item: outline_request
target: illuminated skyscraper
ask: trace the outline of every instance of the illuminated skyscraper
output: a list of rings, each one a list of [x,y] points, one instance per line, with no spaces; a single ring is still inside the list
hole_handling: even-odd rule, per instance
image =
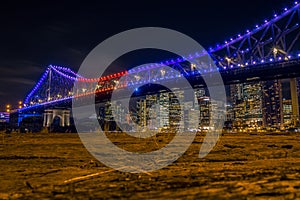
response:
[[[171,130],[178,130],[183,131],[184,125],[184,112],[182,112],[184,107],[184,105],[179,104],[184,102],[184,91],[180,90],[178,90],[178,91],[170,93],[169,94],[170,101],[169,114],[169,125]]]
[[[300,78],[299,77],[295,80],[297,80],[297,89],[298,101],[299,113],[300,111]],[[300,121],[300,117],[299,115],[299,119]]]
[[[243,92],[244,96],[245,106],[245,120],[246,126],[247,124],[249,128],[255,128],[253,129],[262,128],[263,126],[263,116],[262,112],[263,102],[263,95],[262,84],[259,82],[260,83],[256,83],[244,84]]]
[[[157,112],[158,116],[158,127],[160,130],[165,129],[167,129],[169,126],[169,94],[165,91],[160,91],[158,101],[158,108]]]
[[[210,125],[211,113],[211,102],[209,97],[205,96],[206,97],[201,97],[197,100],[199,100],[200,119],[200,128],[203,129],[208,129],[209,125]]]
[[[148,114],[147,121],[147,125],[150,130],[154,130],[157,129],[159,123],[158,122],[157,117],[158,119],[157,113],[158,109],[157,100],[157,94],[152,94],[154,95],[148,95],[146,96],[146,100],[147,116]]]
[[[228,115],[232,116],[232,118],[233,122],[232,120],[233,127],[238,129],[242,127],[244,123],[245,119],[245,108],[243,96],[243,85],[241,84],[232,84],[234,85],[230,85],[230,96],[231,110],[229,111],[233,112]]]
[[[292,114],[293,116],[292,106],[292,102],[291,100],[287,100],[283,99],[283,107],[282,105],[283,109],[283,124],[285,129],[287,129],[293,127],[293,121]]]
[[[272,81],[268,81],[264,82],[263,108],[264,124],[266,128],[273,128],[280,129],[282,126],[282,120],[283,122],[282,115],[282,87],[281,80],[270,80]]]
[[[144,129],[147,127],[151,130],[166,130],[170,128],[170,93],[166,91],[161,91],[157,94],[150,95],[146,95],[146,97],[142,97],[137,100],[137,122],[140,127]]]
[[[262,98],[263,96],[262,83],[258,82],[259,83],[253,83],[237,84],[230,86],[230,93],[232,108],[232,115],[234,120],[233,122],[233,126],[238,129],[244,128],[253,129],[259,129],[263,127],[263,116],[262,112],[263,102]]]
[[[296,127],[300,126],[299,115],[299,95],[297,79],[296,78],[292,78],[291,80],[290,78],[290,89],[291,93],[292,107],[292,113],[293,111],[292,119],[294,126],[295,127]]]

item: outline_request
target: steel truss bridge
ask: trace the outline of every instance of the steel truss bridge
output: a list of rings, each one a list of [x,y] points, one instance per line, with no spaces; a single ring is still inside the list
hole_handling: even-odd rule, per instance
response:
[[[256,25],[251,29],[245,31],[230,38],[222,43],[208,49],[208,51],[198,52],[193,52],[185,57],[176,58],[156,64],[120,72],[97,78],[86,78],[68,68],[53,65],[49,65],[40,79],[24,100],[24,108],[18,110],[18,112],[28,112],[41,107],[50,107],[56,105],[69,105],[73,98],[78,99],[95,94],[109,94],[115,89],[120,89],[130,87],[135,87],[143,81],[146,85],[148,80],[174,80],[180,76],[184,76],[194,85],[205,85],[202,76],[212,76],[217,72],[221,74],[225,84],[231,84],[255,81],[300,77],[300,3],[294,2],[291,8],[285,8],[280,12]],[[203,64],[200,59],[206,56],[210,56],[213,63]],[[171,70],[167,70],[165,66],[168,66],[180,72],[180,75],[174,76]],[[74,83],[81,85],[80,90],[73,90]],[[214,64],[217,68],[211,68]],[[146,78],[143,74],[148,74]],[[96,87],[93,86],[97,83]]]

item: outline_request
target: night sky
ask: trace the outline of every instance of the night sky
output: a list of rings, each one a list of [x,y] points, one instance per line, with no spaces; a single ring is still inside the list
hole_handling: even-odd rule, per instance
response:
[[[49,64],[64,66],[77,70],[87,54],[98,44],[107,38],[120,32],[133,28],[150,26],[170,28],[181,32],[193,38],[206,48],[228,39],[232,36],[251,28],[256,24],[271,17],[276,12],[280,12],[286,6],[292,5],[293,1],[285,0],[245,0],[235,1],[231,0],[221,1],[214,0],[204,1],[176,1],[150,1],[137,3],[128,1],[103,1],[93,2],[83,1],[79,2],[71,1],[25,1],[5,3],[1,3],[0,10],[1,34],[0,41],[0,110],[3,110],[6,103],[17,104],[18,100],[22,100],[31,89]]]

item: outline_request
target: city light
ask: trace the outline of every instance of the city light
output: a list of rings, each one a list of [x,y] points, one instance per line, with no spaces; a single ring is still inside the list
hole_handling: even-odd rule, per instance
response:
[[[191,69],[192,71],[196,69],[196,64],[192,63],[191,65]]]
[[[12,105],[8,104],[6,106],[6,112],[10,113],[9,112],[11,111],[11,106]]]
[[[229,62],[231,62],[231,59],[227,57],[224,58]]]

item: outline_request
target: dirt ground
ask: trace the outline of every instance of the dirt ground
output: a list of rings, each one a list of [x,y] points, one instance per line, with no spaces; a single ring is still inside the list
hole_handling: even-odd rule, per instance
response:
[[[177,161],[171,165],[156,172],[135,174],[120,172],[107,167],[94,159],[83,146],[77,134],[0,134],[0,199],[113,199],[117,198],[130,199],[267,199],[293,199],[300,198],[300,134],[293,133],[277,134],[229,134],[223,135],[211,153],[203,159],[197,158],[203,136],[198,135],[188,151]],[[123,144],[132,150],[140,144],[127,143],[116,134],[109,137],[115,142],[122,140]]]

